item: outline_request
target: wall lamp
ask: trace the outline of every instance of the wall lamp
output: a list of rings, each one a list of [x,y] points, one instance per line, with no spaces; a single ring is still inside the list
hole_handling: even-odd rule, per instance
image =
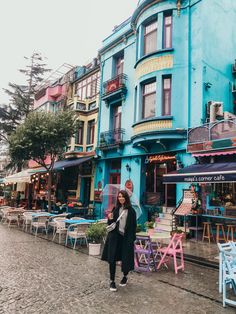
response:
[[[208,82],[204,82],[205,91],[206,89],[207,91],[210,87],[211,89],[212,83]]]
[[[127,162],[126,166],[125,166],[127,171],[130,172],[131,170],[131,168]]]

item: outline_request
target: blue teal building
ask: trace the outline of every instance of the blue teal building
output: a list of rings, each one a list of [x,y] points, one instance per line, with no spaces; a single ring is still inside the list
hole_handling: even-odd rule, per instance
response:
[[[160,206],[175,207],[182,195],[182,189],[190,184],[163,184],[163,175],[188,166],[197,162],[191,151],[187,150],[189,130],[201,126],[210,120],[211,106],[220,110],[214,114],[215,119],[224,118],[224,112],[234,114],[234,93],[232,93],[232,64],[235,58],[236,40],[234,22],[236,18],[236,4],[234,0],[144,0],[139,2],[132,16],[114,29],[111,35],[105,39],[99,52],[101,67],[101,84],[96,176],[95,181],[95,196],[108,183],[127,185],[141,201],[145,221],[150,207]],[[106,208],[101,208],[102,215]]]

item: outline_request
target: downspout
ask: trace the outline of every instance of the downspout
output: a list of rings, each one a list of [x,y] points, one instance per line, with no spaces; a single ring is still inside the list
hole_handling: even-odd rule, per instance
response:
[[[98,121],[97,138],[97,145],[99,142],[100,126],[101,116],[101,112],[102,96],[103,86],[102,86],[104,70],[104,65],[105,61],[101,62],[101,80],[99,96],[99,106],[98,117]],[[96,152],[97,154],[97,150],[96,148]]]
[[[187,120],[188,118],[187,127],[189,129],[191,125],[191,120],[190,122],[191,116],[191,11],[190,0],[189,0],[188,13],[188,115]],[[187,129],[187,133],[188,135],[188,131]]]
[[[97,137],[97,145],[98,147],[100,131],[101,116],[101,112],[102,96],[103,86],[102,86],[104,70],[104,62],[105,61],[101,62],[101,68],[100,66],[101,72],[100,88],[99,95],[99,105],[98,118]],[[98,149],[96,146],[95,152],[98,157]],[[96,174],[95,178],[94,178],[95,180],[94,185],[97,179],[97,172],[95,172]],[[97,164],[97,160],[96,159],[96,163],[95,166]]]

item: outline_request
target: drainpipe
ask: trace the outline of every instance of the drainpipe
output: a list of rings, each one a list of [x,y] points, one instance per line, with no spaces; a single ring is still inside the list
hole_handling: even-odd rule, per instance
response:
[[[187,125],[188,129],[189,129],[191,125],[191,120],[190,122],[191,116],[191,13],[190,0],[189,0],[188,13],[188,121]]]
[[[102,84],[103,80],[104,66],[104,62],[101,62],[101,66],[100,68],[101,72],[101,76],[100,76],[101,78],[100,82],[101,82],[100,86],[99,99],[99,107],[98,116],[97,137],[97,145],[99,142],[100,127],[101,117],[101,112],[102,96]],[[98,151],[96,147],[95,152],[97,156],[97,151]],[[95,178],[95,182],[97,178],[97,171],[96,174]]]
[[[101,62],[101,68],[100,66],[101,72],[101,80],[99,96],[99,105],[98,120],[97,137],[97,143],[99,143],[100,126],[101,116],[101,112],[102,96],[102,92],[103,90],[102,85],[103,79],[104,69],[104,65],[105,61]]]

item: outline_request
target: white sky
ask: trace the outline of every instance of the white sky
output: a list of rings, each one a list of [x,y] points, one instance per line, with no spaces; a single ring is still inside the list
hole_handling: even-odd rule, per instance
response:
[[[97,56],[97,52],[101,47],[103,39],[110,35],[115,25],[118,25],[131,16],[137,6],[138,0],[29,0],[0,0],[1,4],[0,15],[0,28],[1,32],[0,43],[0,104],[8,102],[8,97],[2,89],[8,87],[8,82],[24,84],[24,76],[17,71],[26,65],[24,56],[30,57],[34,51],[40,52],[43,56],[47,57],[46,63],[50,69],[55,70],[64,63],[68,63],[72,65],[83,65],[92,60],[92,58]]]

